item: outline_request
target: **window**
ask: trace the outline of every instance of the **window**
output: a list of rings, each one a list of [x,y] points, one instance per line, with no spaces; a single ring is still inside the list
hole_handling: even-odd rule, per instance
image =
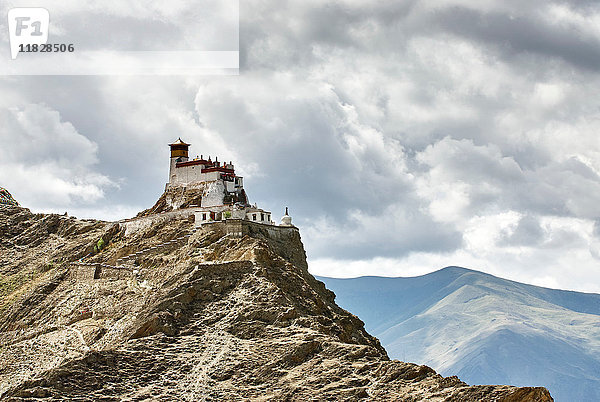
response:
[[[264,213],[261,213],[261,221],[264,221],[265,220],[264,215]]]
[[[253,219],[255,222],[257,218],[257,214],[253,214]]]
[[[202,220],[205,221],[206,219],[206,213],[203,213],[202,216]]]
[[[267,221],[270,221],[270,215],[267,215]]]

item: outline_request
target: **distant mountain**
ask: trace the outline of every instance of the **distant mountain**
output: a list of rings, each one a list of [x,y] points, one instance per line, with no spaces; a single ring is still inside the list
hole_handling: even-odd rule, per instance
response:
[[[512,384],[522,386],[546,386],[557,401],[600,401],[600,295],[549,289],[515,282],[479,272],[457,267],[449,267],[423,276],[406,278],[363,277],[351,279],[318,278],[337,294],[337,303],[356,315],[364,321],[369,332],[380,339],[392,358],[431,366],[443,375],[456,375],[468,383],[479,384]]]

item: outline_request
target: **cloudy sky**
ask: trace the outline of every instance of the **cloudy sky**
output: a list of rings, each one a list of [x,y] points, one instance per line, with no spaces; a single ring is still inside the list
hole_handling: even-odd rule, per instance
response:
[[[450,0],[380,2],[350,1],[243,1],[239,11],[240,75],[150,77],[112,76],[0,76],[0,186],[8,188],[19,202],[35,211],[69,212],[73,215],[111,220],[131,216],[156,202],[167,179],[169,142],[179,137],[193,144],[191,152],[235,161],[251,200],[279,215],[287,204],[307,248],[311,273],[341,277],[365,275],[413,276],[454,264],[533,284],[600,293],[600,6],[594,1]],[[59,33],[85,47],[107,40],[122,49],[205,44],[207,49],[236,50],[237,43],[215,34],[221,41],[201,41],[212,33],[192,24],[199,7],[183,1],[151,2],[151,7],[134,0],[96,3],[64,2]],[[126,43],[110,34],[126,27]],[[107,31],[94,34],[93,23],[98,23]],[[7,41],[4,25],[0,41]]]

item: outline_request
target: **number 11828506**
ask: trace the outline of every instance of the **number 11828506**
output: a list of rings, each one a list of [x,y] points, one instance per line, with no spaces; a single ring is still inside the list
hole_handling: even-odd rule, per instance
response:
[[[35,44],[19,44],[19,52],[23,52],[28,53],[37,52],[41,53],[46,52],[74,52],[75,49],[73,44],[39,44],[41,45]]]

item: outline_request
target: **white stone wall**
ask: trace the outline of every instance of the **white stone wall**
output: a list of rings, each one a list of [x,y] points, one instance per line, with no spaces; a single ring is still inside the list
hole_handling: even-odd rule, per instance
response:
[[[223,205],[224,201],[225,191],[225,186],[222,180],[217,180],[207,183],[202,196],[201,207],[209,207]]]
[[[120,226],[125,228],[125,236],[127,236],[148,228],[157,222],[174,220],[175,219],[186,218],[190,216],[194,213],[194,209],[187,208],[158,214],[144,217],[119,221]]]
[[[204,165],[196,165],[192,166],[179,167],[175,168],[175,181],[172,181],[172,184],[178,184],[183,185],[192,182],[201,181],[203,177],[201,171]]]
[[[275,225],[272,219],[271,212],[256,208],[244,208],[240,209],[236,207],[232,207],[225,205],[203,208],[196,208],[194,212],[195,218],[195,226],[198,227],[205,223],[212,222],[210,218],[210,213],[215,211],[218,215],[216,220],[226,220],[224,215],[227,210],[232,215],[227,218],[229,219],[237,219],[245,221],[249,221],[254,223],[273,226]],[[254,215],[256,215],[256,220],[254,220]]]
[[[194,165],[190,166],[176,167],[177,158],[171,158],[170,163],[169,186],[185,185],[196,182],[207,181],[211,181],[220,179],[221,172],[217,171],[205,173],[202,173],[202,169],[204,169],[206,165]],[[181,158],[184,162],[189,160],[186,158]]]
[[[217,219],[220,220],[223,212],[231,210],[228,205],[221,205],[217,206],[204,208],[194,208],[195,222],[195,226],[198,227],[207,222],[211,222],[210,216],[211,212],[213,213],[217,213],[218,216]]]
[[[245,219],[246,217],[246,211],[243,209],[234,209],[232,212],[232,218],[235,219]]]
[[[172,184],[180,183],[176,166],[177,160],[186,161],[188,161],[188,158],[182,157],[178,157],[180,158],[170,158],[169,180],[169,185],[174,185]]]
[[[211,220],[210,217],[210,211],[196,211],[194,212],[195,218],[195,226],[198,227],[198,226]]]
[[[247,212],[246,213],[246,219],[253,222],[258,223],[266,223],[271,224],[271,214],[270,212],[258,209],[259,210],[251,210]]]
[[[236,176],[233,181],[224,181],[227,191],[231,193],[236,192],[242,189],[243,187],[243,178],[238,176]]]

